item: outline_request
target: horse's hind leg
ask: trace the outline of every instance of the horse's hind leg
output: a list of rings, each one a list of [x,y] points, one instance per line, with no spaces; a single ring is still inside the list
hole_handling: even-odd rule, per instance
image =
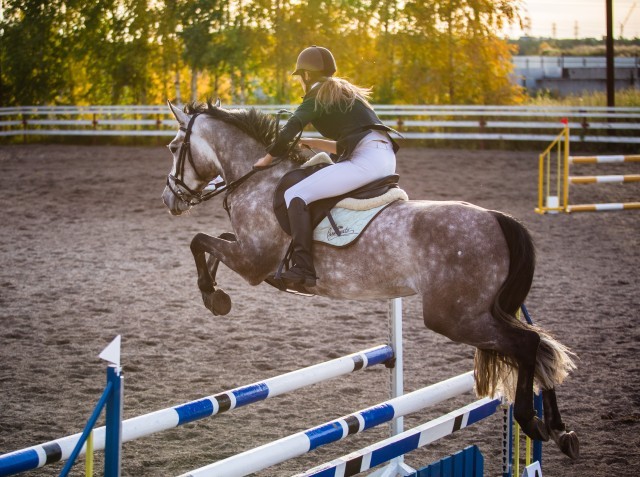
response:
[[[502,329],[501,339],[496,340],[496,344],[490,349],[514,360],[517,365],[517,379],[514,402],[514,417],[526,435],[535,440],[547,441],[550,437],[545,423],[537,417],[533,404],[534,392],[534,380],[538,348],[541,340],[537,332],[520,326],[515,322],[506,322],[492,317],[498,330]],[[478,347],[478,354],[482,354],[485,348]]]
[[[504,319],[496,319],[490,312],[484,312],[474,317],[469,315],[457,318],[438,316],[431,311],[439,309],[423,300],[425,325],[432,330],[444,335],[454,341],[468,344],[477,348],[475,374],[477,391],[481,395],[493,394],[496,383],[502,380],[502,374],[507,366],[517,367],[518,373],[514,404],[514,417],[526,435],[533,439],[545,441],[550,438],[544,422],[536,417],[533,402],[533,391],[537,349],[540,343],[540,336],[534,331]]]
[[[549,439],[549,434],[545,423],[537,417],[533,405],[534,392],[533,394],[537,346],[540,341],[539,335],[533,331],[525,330],[521,330],[529,335],[525,339],[529,342],[522,347],[528,351],[515,356],[518,364],[518,373],[515,397],[514,402],[514,417],[526,435],[532,439],[546,441]],[[535,347],[529,346],[534,343],[537,343]]]
[[[563,453],[575,460],[579,457],[579,441],[575,432],[571,431],[567,432],[565,424],[562,421],[557,403],[555,389],[542,390],[545,423],[551,437]]]

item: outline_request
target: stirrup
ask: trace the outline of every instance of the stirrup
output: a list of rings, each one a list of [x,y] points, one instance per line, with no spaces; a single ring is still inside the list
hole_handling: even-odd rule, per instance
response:
[[[316,285],[317,278],[314,273],[302,268],[298,266],[295,266],[290,269],[284,272],[280,276],[280,278],[294,284],[300,284],[306,287],[312,287]]]

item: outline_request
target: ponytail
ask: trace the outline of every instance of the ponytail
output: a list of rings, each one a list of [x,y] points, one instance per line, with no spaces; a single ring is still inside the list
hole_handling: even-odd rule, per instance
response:
[[[315,109],[327,112],[336,108],[343,112],[351,110],[356,100],[361,100],[368,108],[373,109],[369,102],[371,95],[371,88],[365,88],[357,86],[342,78],[330,76],[322,79],[323,81],[318,91],[315,101]]]

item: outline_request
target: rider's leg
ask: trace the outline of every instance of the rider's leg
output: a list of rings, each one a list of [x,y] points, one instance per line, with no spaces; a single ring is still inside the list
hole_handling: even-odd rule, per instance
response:
[[[384,137],[388,138],[386,134],[375,131],[364,138],[356,148],[350,159],[321,169],[288,189],[285,193],[285,200],[288,207],[292,199],[296,197],[300,198],[307,204],[322,199],[342,195],[374,181],[395,173],[395,156],[390,142],[384,142]]]
[[[296,197],[292,199],[287,210],[290,224],[293,247],[292,259],[294,264],[290,269],[282,273],[281,277],[295,284],[302,284],[308,287],[315,286],[317,277],[316,277],[313,263],[312,250],[312,234],[310,213],[305,202],[301,199]]]
[[[293,283],[314,286],[316,281],[312,252],[312,225],[307,205],[314,201],[343,194],[381,178],[395,173],[395,155],[386,135],[378,132],[374,132],[361,141],[350,159],[322,169],[285,191],[285,197],[292,234],[294,267],[280,275]]]

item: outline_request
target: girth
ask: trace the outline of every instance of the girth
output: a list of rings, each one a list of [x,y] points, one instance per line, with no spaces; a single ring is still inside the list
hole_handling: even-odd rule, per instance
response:
[[[399,175],[394,174],[372,182],[355,190],[342,195],[319,200],[311,203],[309,208],[311,216],[313,229],[323,220],[337,203],[346,198],[367,199],[382,195],[391,189],[398,187]],[[315,166],[296,169],[285,174],[281,179],[277,185],[274,194],[273,205],[275,214],[280,225],[285,232],[290,235],[291,233],[284,194],[286,190],[320,169],[328,166],[327,163]]]

